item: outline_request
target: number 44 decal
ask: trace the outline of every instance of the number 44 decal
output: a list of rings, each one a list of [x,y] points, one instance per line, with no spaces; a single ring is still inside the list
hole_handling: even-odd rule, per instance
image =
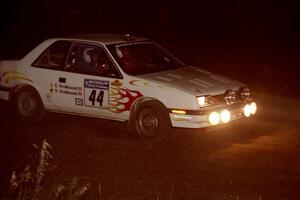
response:
[[[86,79],[84,81],[84,104],[86,107],[103,108],[107,108],[109,107],[108,103],[109,97],[109,81],[102,80]]]
[[[103,101],[104,91],[100,90],[101,91],[98,90],[97,92],[97,90],[92,90],[90,95],[88,99],[92,104],[94,106],[95,106],[95,102],[98,102],[102,108],[103,105]],[[97,94],[97,93],[99,91],[99,92],[98,95]],[[96,99],[96,95],[97,97]]]
[[[85,100],[84,102],[85,106],[90,107],[107,108],[108,106],[108,90],[97,89],[85,88]]]

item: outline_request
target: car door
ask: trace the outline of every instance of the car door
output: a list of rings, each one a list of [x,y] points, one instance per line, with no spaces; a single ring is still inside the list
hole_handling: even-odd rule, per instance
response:
[[[59,78],[65,82],[63,84],[59,82],[60,91],[63,91],[64,95],[61,95],[56,101],[57,108],[69,112],[80,113],[78,114],[106,118],[113,118],[117,117],[115,112],[112,112],[111,108],[112,104],[111,105],[112,100],[110,94],[113,92],[111,88],[117,86],[122,88],[122,77],[120,73],[105,50],[101,45],[89,43],[76,42],[72,44],[67,58],[65,66]]]

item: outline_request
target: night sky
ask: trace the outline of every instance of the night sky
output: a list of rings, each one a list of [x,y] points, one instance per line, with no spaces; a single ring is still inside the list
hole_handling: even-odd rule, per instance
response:
[[[76,33],[104,32],[140,34],[152,37],[157,37],[161,34],[171,34],[178,36],[220,37],[226,39],[232,37],[240,39],[265,38],[273,39],[290,37],[295,38],[299,37],[299,16],[298,7],[296,1],[239,1],[235,0],[223,1],[212,0],[208,1],[193,1],[189,0],[183,1],[164,1],[154,0],[150,1],[142,0],[125,1],[107,0],[64,1],[56,0],[26,0],[22,1],[10,1],[8,4],[1,6],[2,14],[1,20],[2,26],[3,40],[10,39],[15,37],[22,38],[32,37],[41,39],[50,37]]]
[[[261,1],[257,0],[247,1],[230,0],[226,1],[211,0],[207,1],[193,1],[189,0],[181,1],[138,0],[128,1],[104,0],[87,0],[83,1],[75,0],[64,1],[54,0],[25,0],[23,1],[11,1],[1,6],[1,41],[0,58],[21,57],[39,43],[48,37],[62,36],[77,33],[118,33],[145,36],[160,42],[188,64],[199,64],[204,67],[209,66],[212,70],[221,71],[230,65],[233,71],[229,75],[239,74],[242,68],[253,68],[252,76],[258,69],[267,68],[262,70],[268,79],[275,77],[268,82],[280,79],[279,82],[283,83],[288,80],[290,75],[295,75],[299,63],[297,59],[300,52],[300,14],[297,1]],[[282,78],[278,78],[283,70],[290,69]],[[292,81],[289,85],[295,88],[298,83]],[[189,51],[182,51],[188,47]]]

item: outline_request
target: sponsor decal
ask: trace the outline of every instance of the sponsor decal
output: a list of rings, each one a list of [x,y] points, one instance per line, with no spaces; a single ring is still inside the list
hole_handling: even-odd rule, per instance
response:
[[[111,87],[110,92],[110,106],[109,110],[112,112],[117,113],[121,113],[125,111],[129,111],[133,102],[137,99],[143,96],[139,91],[129,90],[131,89],[125,88]]]
[[[108,103],[109,95],[108,91],[109,89],[109,81],[100,80],[86,79],[84,81],[84,95],[85,93],[84,100],[84,105],[88,107],[91,107],[104,108],[108,107]]]
[[[75,105],[78,106],[83,106],[83,99],[81,98],[75,98]]]
[[[24,74],[19,72],[13,71],[6,71],[8,72],[4,72],[2,75],[3,79],[4,82],[8,84],[10,81],[21,80],[25,80],[31,82],[32,82],[32,80],[28,78],[29,77]]]
[[[83,91],[82,87],[72,86],[66,84],[58,83],[50,83],[50,87],[49,92],[52,93],[65,94],[79,96],[83,96]]]
[[[118,80],[114,80],[116,81],[112,81],[111,84],[113,86],[118,87],[122,86],[122,82]]]
[[[101,89],[108,90],[109,86],[109,81],[98,80],[86,79],[84,81],[84,87],[86,88]]]

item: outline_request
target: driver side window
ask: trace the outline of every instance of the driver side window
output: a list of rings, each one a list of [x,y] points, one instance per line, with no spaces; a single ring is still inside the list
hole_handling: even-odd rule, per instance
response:
[[[99,46],[90,44],[75,43],[71,46],[67,60],[67,62],[66,66],[64,70],[84,74],[99,76],[114,78],[119,78],[120,76],[119,72],[118,71],[108,56],[104,49]]]

